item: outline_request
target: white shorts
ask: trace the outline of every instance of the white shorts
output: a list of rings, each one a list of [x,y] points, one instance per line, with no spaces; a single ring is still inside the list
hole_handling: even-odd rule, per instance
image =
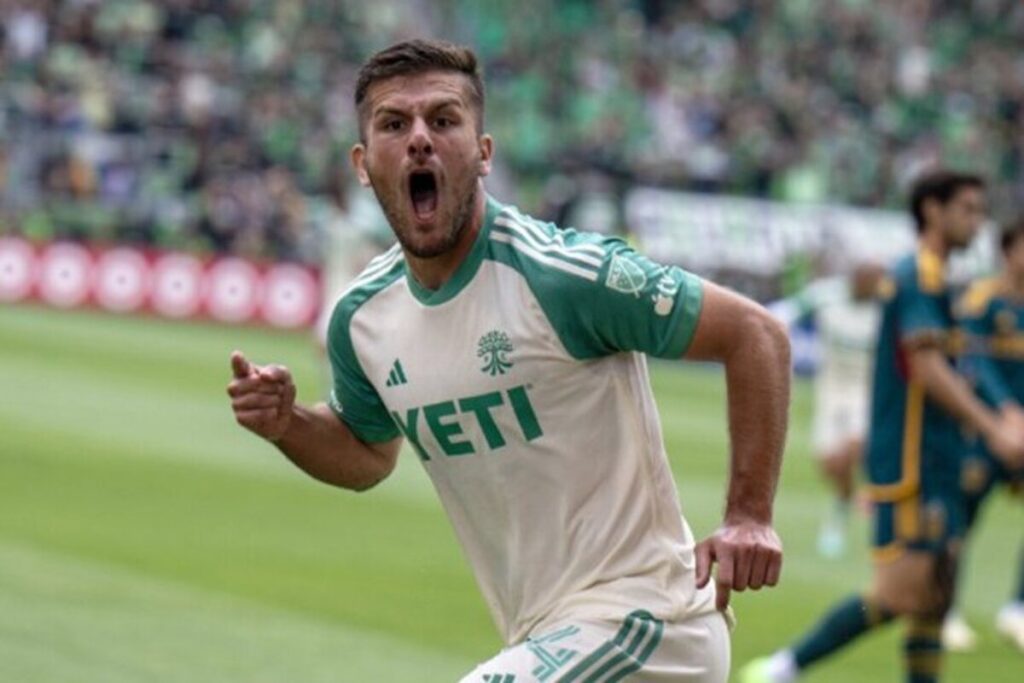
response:
[[[460,683],[611,683],[617,681],[641,683],[726,683],[730,665],[730,636],[725,617],[717,612],[700,615],[678,622],[666,623],[641,610],[633,612],[621,622],[598,620],[571,620],[557,624],[500,653],[477,667],[462,679]]]
[[[817,458],[826,457],[852,439],[864,439],[868,423],[869,401],[867,388],[856,382],[843,382],[830,378],[821,378],[815,384],[815,401],[813,421],[813,452]]]

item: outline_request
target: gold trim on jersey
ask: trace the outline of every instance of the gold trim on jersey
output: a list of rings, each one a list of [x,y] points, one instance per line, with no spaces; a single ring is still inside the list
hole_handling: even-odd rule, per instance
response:
[[[977,317],[983,314],[995,296],[1005,293],[1004,280],[999,277],[990,277],[974,281],[959,299],[955,307],[957,314],[961,317]]]
[[[902,540],[912,540],[920,537],[920,499],[918,495],[913,495],[896,503],[895,515],[895,536]]]
[[[869,497],[876,502],[892,502],[899,501],[916,503],[916,494],[919,490],[924,404],[924,386],[919,382],[911,380],[908,384],[903,434],[901,465],[902,469],[900,481],[888,484],[870,484],[867,488]],[[912,497],[909,502],[902,499]],[[901,516],[909,513],[900,513]]]
[[[944,351],[948,357],[957,357],[965,354],[968,347],[968,335],[962,328],[953,328],[948,333],[944,343]]]
[[[932,294],[940,293],[945,287],[945,265],[943,259],[932,251],[926,248],[922,248],[918,251],[916,262],[918,274],[918,287],[922,292]]]
[[[902,556],[906,549],[902,540],[896,540],[882,547],[872,548],[871,555],[874,562],[881,563],[888,563],[894,561]]]
[[[916,349],[937,347],[945,351],[949,334],[949,330],[938,328],[932,328],[930,329],[920,329],[911,334],[904,336],[901,340],[901,345],[907,349]]]
[[[994,357],[1003,358],[1018,359],[1024,357],[1024,332],[1010,335],[997,335],[991,338],[990,343],[991,352]]]

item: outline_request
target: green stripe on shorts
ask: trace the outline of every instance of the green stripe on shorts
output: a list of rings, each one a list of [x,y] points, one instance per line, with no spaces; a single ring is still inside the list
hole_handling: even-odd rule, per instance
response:
[[[629,614],[613,640],[607,641],[573,667],[565,676],[559,679],[560,683],[610,683],[621,680],[625,676],[640,670],[660,642],[663,634],[663,622],[644,610],[638,610]]]

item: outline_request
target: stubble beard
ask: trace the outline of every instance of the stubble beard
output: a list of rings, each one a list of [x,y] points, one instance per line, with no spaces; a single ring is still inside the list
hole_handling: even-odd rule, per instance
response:
[[[405,252],[417,258],[428,259],[441,256],[453,250],[472,219],[479,189],[476,176],[470,177],[465,188],[454,188],[457,201],[448,229],[439,241],[429,244],[418,244],[413,236],[417,228],[408,224],[401,205],[407,198],[401,194],[396,197],[382,191],[370,174],[371,186],[394,234]]]

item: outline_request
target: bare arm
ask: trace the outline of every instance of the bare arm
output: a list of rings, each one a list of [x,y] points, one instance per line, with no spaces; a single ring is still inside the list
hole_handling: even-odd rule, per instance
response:
[[[394,470],[402,440],[398,438],[385,442],[369,444],[360,441],[324,402],[311,407],[293,406],[289,427],[280,439],[273,442],[293,463],[312,477],[329,484],[357,491],[367,490],[386,478]]]
[[[914,348],[909,354],[909,367],[911,378],[921,383],[928,397],[957,419],[978,431],[998,457],[1011,463],[1020,463],[1024,454],[1024,435],[1021,431],[1019,421],[1006,418],[1002,419],[978,399],[965,380],[953,370],[940,349],[932,346]]]
[[[689,359],[718,361],[724,364],[728,398],[728,415],[731,450],[731,467],[725,519],[749,519],[768,524],[772,522],[772,506],[779,474],[787,427],[790,384],[790,353],[787,333],[766,310],[749,300],[710,283],[706,283],[704,305],[695,335],[686,355]]]
[[[781,570],[781,543],[772,528],[772,508],[780,470],[787,426],[790,384],[790,354],[788,338],[784,329],[766,310],[749,300],[710,283],[705,283],[704,301],[696,332],[686,355],[690,359],[718,361],[725,365],[731,450],[730,473],[723,526],[715,534],[698,546],[698,582],[702,585],[709,581],[711,562],[718,561],[719,608],[726,607],[729,589],[741,590],[776,584]]]
[[[376,485],[393,471],[401,444],[401,438],[379,443],[369,444],[360,441],[325,403],[307,407],[295,403],[295,387],[289,371],[281,365],[255,366],[248,362],[240,352],[234,352],[231,361],[234,376],[227,389],[237,421],[242,426],[272,443],[297,466],[313,478],[338,487],[361,491]]]

